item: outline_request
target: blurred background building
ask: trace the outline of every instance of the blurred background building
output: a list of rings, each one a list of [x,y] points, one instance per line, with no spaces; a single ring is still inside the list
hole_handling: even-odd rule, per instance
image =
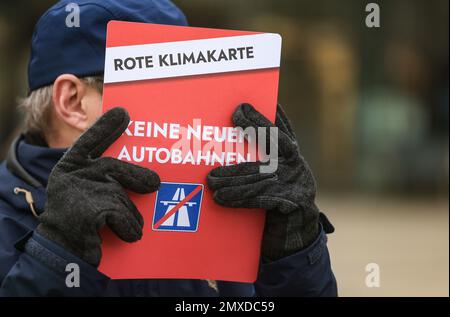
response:
[[[449,125],[449,0],[382,0],[374,1],[352,0],[213,0],[175,1],[186,13],[191,26],[252,30],[281,33],[283,45],[279,98],[292,120],[299,138],[303,154],[313,167],[319,186],[319,205],[329,216],[337,228],[336,233],[330,236],[330,249],[341,295],[356,296],[392,296],[449,295],[448,213],[449,155],[448,131]],[[16,107],[16,98],[27,95],[26,68],[32,30],[39,17],[55,0],[17,0],[0,2],[0,159],[4,157],[11,139],[20,132],[21,116]],[[368,28],[365,23],[366,16],[365,7],[370,2],[376,2],[381,8],[381,28]],[[380,288],[369,288],[365,283],[367,263],[377,263],[380,268]]]

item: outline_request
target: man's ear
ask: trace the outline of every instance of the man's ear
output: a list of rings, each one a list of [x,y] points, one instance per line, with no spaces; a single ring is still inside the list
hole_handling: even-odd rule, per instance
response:
[[[62,74],[54,81],[52,98],[56,115],[66,124],[73,128],[82,132],[89,127],[88,118],[85,107],[83,107],[82,101],[87,92],[87,85],[82,80],[71,74]]]

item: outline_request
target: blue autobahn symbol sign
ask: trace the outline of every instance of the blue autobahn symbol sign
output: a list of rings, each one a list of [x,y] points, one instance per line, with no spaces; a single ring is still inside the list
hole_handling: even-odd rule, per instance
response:
[[[199,220],[204,186],[202,184],[182,183],[176,183],[162,182],[157,193],[153,220],[152,229],[156,231],[169,231],[192,232],[197,232]]]

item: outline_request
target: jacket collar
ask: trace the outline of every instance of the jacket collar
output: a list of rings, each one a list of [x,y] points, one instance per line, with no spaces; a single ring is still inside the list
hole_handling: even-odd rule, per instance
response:
[[[0,203],[5,202],[9,205],[14,207],[16,211],[30,212],[30,205],[23,192],[17,192],[17,189],[28,191],[32,195],[34,209],[39,214],[44,211],[46,196],[46,188],[49,176],[53,168],[62,156],[66,150],[49,148],[45,146],[32,145],[25,140],[24,136],[19,136],[13,143],[7,156],[6,164],[0,164],[0,199]],[[29,227],[35,221],[35,217],[29,217]]]
[[[21,179],[26,183],[34,187],[46,187],[50,173],[53,168],[63,155],[67,149],[52,148],[34,145],[28,143],[23,135],[22,135],[14,141],[7,156],[7,165],[9,170],[15,175]]]

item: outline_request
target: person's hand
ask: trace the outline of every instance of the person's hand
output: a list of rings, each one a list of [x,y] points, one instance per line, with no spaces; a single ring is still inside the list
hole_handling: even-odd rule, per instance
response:
[[[248,104],[241,104],[235,111],[232,118],[235,125],[244,129],[251,127],[278,127],[278,169],[272,173],[261,173],[260,166],[264,163],[258,162],[248,162],[230,166],[223,166],[215,168],[208,174],[207,181],[210,188],[214,190],[214,199],[218,204],[229,207],[252,208],[261,208],[267,210],[265,227],[262,248],[262,255],[273,261],[297,252],[311,244],[318,237],[319,225],[319,211],[315,204],[316,185],[311,170],[299,152],[298,143],[288,120],[282,108],[278,105],[275,125]],[[266,128],[267,141],[272,143],[269,132]]]
[[[131,242],[139,240],[142,235],[143,219],[136,207],[129,198],[125,190],[127,189],[140,194],[150,193],[156,191],[160,184],[160,179],[156,173],[148,169],[112,158],[100,156],[126,129],[130,120],[128,113],[123,108],[114,108],[103,115],[91,128],[87,130],[65,154],[52,171],[47,188],[47,200],[45,210],[39,218],[40,223],[36,231],[43,236],[57,243],[93,266],[98,266],[101,259],[101,238],[98,230],[106,224],[122,241]]]

